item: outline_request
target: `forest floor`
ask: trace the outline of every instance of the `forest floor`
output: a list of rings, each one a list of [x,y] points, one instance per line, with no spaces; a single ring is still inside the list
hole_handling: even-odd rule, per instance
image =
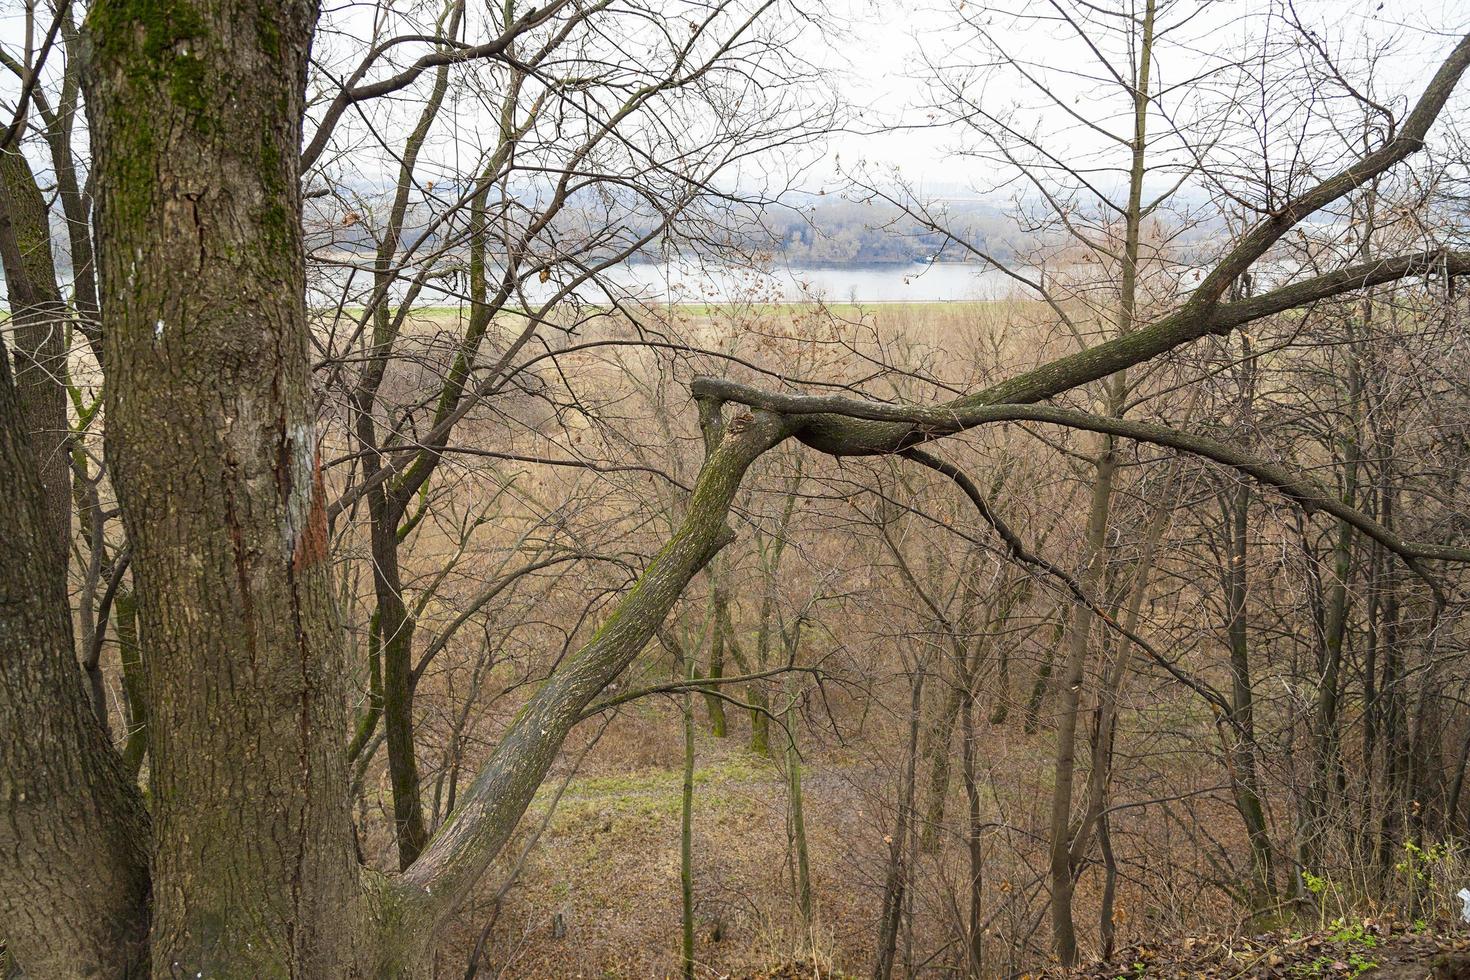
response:
[[[674,712],[649,706],[631,710],[613,737],[595,747],[552,806],[561,778],[552,774],[495,874],[441,948],[436,976],[462,977],[468,954],[487,921],[492,924],[479,979],[556,980],[563,978],[661,978],[677,976],[680,911],[679,846],[682,758]],[[694,779],[696,976],[704,980],[829,980],[870,975],[895,774],[857,750],[829,747],[811,757],[803,779],[816,920],[803,932],[794,899],[786,788],[780,761],[749,753],[743,730],[725,739],[699,736]],[[1144,896],[1119,894],[1119,954],[1071,971],[1046,966],[1044,936],[1031,941],[1028,961],[996,964],[996,975],[1033,980],[1143,980],[1147,978],[1269,978],[1273,980],[1353,980],[1357,978],[1470,980],[1470,927],[1443,932],[1391,918],[1311,921],[1260,935],[1211,934],[1209,924],[1232,921],[1227,906],[1187,923],[1143,915]],[[1016,794],[1032,809],[1045,804],[1045,785],[1027,781],[1028,766],[1049,755],[1043,737],[1016,737],[996,728],[996,783],[1021,787]],[[925,860],[916,898],[931,909],[964,900],[949,888],[964,862],[963,841],[955,840]],[[1033,938],[1044,894],[1017,905]],[[944,936],[928,933],[916,939],[916,949],[933,948]],[[1011,815],[1033,825],[1040,817],[1020,806]],[[498,905],[492,900],[518,862],[520,866]],[[993,896],[1009,893],[1008,881],[996,881]],[[1193,842],[1154,848],[1161,856]],[[1163,842],[1159,823],[1141,825]],[[930,912],[931,930],[949,928]]]
[[[1072,971],[1047,971],[1034,980],[1132,980],[1138,978],[1188,978],[1192,980],[1234,980],[1238,978],[1351,980],[1360,976],[1396,980],[1470,980],[1470,937],[1424,932],[1405,923],[1366,920],[1350,924],[1336,923],[1317,932],[1277,932],[1225,940],[1196,938],[1130,946],[1109,960],[1093,963]]]
[[[1334,929],[1316,933],[1274,933],[1230,940],[1185,939],[1180,942],[1130,946],[1112,959],[1088,964],[1075,970],[1056,969],[1027,976],[1024,980],[1221,980],[1338,980],[1370,977],[1379,980],[1470,980],[1470,939],[1407,930],[1400,924],[1381,925],[1369,922],[1366,926]],[[743,975],[739,980],[838,980],[842,977],[805,960]]]
[[[647,755],[639,759],[627,741],[608,757],[590,760],[569,784],[498,911],[487,905],[469,912],[464,931],[441,947],[441,961],[462,963],[475,941],[474,921],[496,920],[482,977],[544,978],[677,976],[680,911],[679,838],[682,772],[673,738],[639,739]],[[796,935],[784,777],[776,760],[757,757],[744,750],[743,739],[702,739],[694,776],[694,824],[697,975],[702,978],[756,976],[812,976],[811,972],[792,972],[803,957],[820,963],[822,977],[832,977],[832,962],[855,968],[866,958],[878,869],[865,867],[855,855],[879,852],[880,833],[871,823],[861,764],[845,772],[829,758],[823,769],[809,773],[806,788],[813,885],[822,912],[809,937]],[[530,810],[514,848],[518,854],[529,831],[543,824],[555,787],[553,778]]]

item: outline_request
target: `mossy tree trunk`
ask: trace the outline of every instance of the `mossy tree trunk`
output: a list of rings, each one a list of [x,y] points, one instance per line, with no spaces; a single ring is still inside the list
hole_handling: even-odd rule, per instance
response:
[[[681,527],[583,650],[568,660],[532,699],[425,854],[399,879],[365,879],[356,864],[348,809],[342,643],[327,560],[326,509],[309,387],[298,161],[307,52],[316,10],[306,3],[130,5],[119,0],[95,5],[87,22],[94,57],[85,79],[93,114],[108,378],[108,453],[132,547],[150,712],[149,741],[154,805],[152,951],[155,973],[240,977],[407,975],[419,970],[426,944],[501,848],[587,703],[640,652],[688,582],[730,537],[724,517],[748,465],[790,432],[790,423],[762,412],[725,429],[715,404],[703,403],[710,450]],[[411,494],[424,474],[411,470],[398,489]]]
[[[131,546],[144,658],[153,816],[151,949],[154,974],[220,977],[348,976],[356,963],[361,903],[346,793],[342,640],[330,590],[324,495],[309,378],[298,160],[308,48],[317,12],[310,2],[218,2],[104,0],[92,7],[85,28],[90,57],[84,79],[91,115],[106,356],[107,455]]]
[[[111,749],[78,669],[67,588],[71,517],[69,431],[64,383],[68,312],[57,286],[46,203],[27,158],[13,148],[0,150],[0,255],[13,319],[8,351],[0,344],[0,495],[10,511],[0,525],[0,732],[0,895],[0,930],[14,959],[33,977],[141,976],[146,955],[147,817],[132,781]]]

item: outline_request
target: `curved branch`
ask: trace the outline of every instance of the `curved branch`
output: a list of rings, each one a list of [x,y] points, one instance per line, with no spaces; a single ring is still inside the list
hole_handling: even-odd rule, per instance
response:
[[[1190,303],[1148,327],[1051,362],[975,394],[948,401],[929,410],[937,415],[948,415],[986,405],[1035,403],[1129,368],[1212,333],[1222,335],[1255,320],[1349,292],[1431,272],[1446,277],[1470,276],[1470,251],[1433,250],[1354,265],[1334,272],[1293,283],[1248,299],[1200,309]],[[893,453],[924,440],[925,436],[909,427],[858,421],[839,409],[830,417],[808,419],[797,436],[806,444],[833,455],[871,455]],[[861,414],[858,419],[877,420],[885,417]],[[797,409],[816,414],[822,409]],[[891,416],[886,420],[899,421],[903,416]]]
[[[926,441],[985,424],[1006,421],[1033,421],[1092,431],[1160,445],[1207,458],[1235,468],[1289,497],[1309,512],[1321,511],[1345,522],[1399,556],[1411,569],[1434,585],[1421,560],[1432,559],[1470,563],[1470,549],[1408,541],[1341,500],[1314,479],[1217,440],[1155,424],[1108,417],[1049,405],[1010,404],[928,408],[902,406],[834,396],[806,396],[769,393],[728,381],[700,378],[694,384],[697,393],[780,413],[906,423],[910,443]]]
[[[509,838],[565,740],[589,703],[642,651],[694,575],[734,536],[725,520],[746,471],[757,458],[789,436],[793,428],[789,420],[763,412],[736,416],[717,435],[710,421],[711,445],[680,527],[615,607],[589,642],[551,676],[521,710],[457,808],[414,863],[391,885],[397,898],[408,908],[415,927],[433,925],[453,913]],[[702,416],[712,413],[701,404]]]

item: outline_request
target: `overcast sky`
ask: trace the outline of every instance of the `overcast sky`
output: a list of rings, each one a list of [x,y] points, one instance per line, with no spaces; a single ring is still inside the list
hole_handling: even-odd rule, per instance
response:
[[[808,152],[822,158],[808,178],[815,186],[832,179],[837,158],[849,167],[861,160],[900,167],[907,177],[951,189],[973,183],[974,165],[956,161],[950,151],[974,141],[955,128],[925,128],[930,87],[925,60],[961,61],[974,55],[973,32],[955,27],[957,19],[987,5],[961,0],[817,0],[829,14],[826,28],[803,31],[797,43],[800,55],[821,69],[852,109],[853,126]],[[1470,0],[1297,0],[1296,9],[1345,63],[1388,44],[1395,53],[1378,65],[1379,83],[1385,92],[1415,94],[1440,56],[1470,24]],[[1158,75],[1169,80],[1196,68],[1199,61],[1248,46],[1251,33],[1281,28],[1263,24],[1270,0],[1219,0],[1207,5],[1176,36],[1179,46],[1161,52]],[[1068,76],[1069,68],[1085,64],[1087,54],[1046,23],[1017,24],[1001,14],[990,18],[993,35],[1058,84],[1074,86],[1081,111],[1104,112],[1102,105],[1089,105],[1086,75]],[[1036,109],[1038,128],[1067,133],[1069,122],[1054,111],[1039,109],[1033,97],[1014,84],[1014,76],[996,76],[985,89],[986,105],[1014,104]],[[19,53],[24,24],[21,0],[0,0],[0,40],[10,53]],[[11,106],[19,85],[10,73],[0,73],[0,100]],[[1047,0],[1011,0],[1020,10],[1047,12]],[[1089,139],[1084,127],[1073,127],[1079,140]],[[1200,9],[1201,4],[1179,4],[1180,9]],[[1189,54],[1191,42],[1200,46],[1194,57]]]
[[[972,32],[956,27],[956,10],[969,14],[979,5],[962,0],[889,3],[847,0],[839,11],[847,33],[832,40],[812,38],[813,57],[842,74],[844,92],[854,106],[863,107],[863,120],[922,126],[929,89],[925,58],[963,59]],[[1385,93],[1416,96],[1431,71],[1470,25],[1470,0],[1298,0],[1295,7],[1302,20],[1313,27],[1347,68],[1358,67],[1369,52],[1385,48],[1391,52],[1377,66],[1378,84]],[[1177,35],[1188,42],[1161,51],[1156,77],[1176,78],[1197,68],[1200,59],[1211,55],[1223,57],[1248,46],[1261,31],[1282,32],[1282,23],[1264,19],[1271,4],[1262,0],[1217,0]],[[908,174],[942,184],[964,181],[965,166],[956,164],[950,151],[970,141],[956,129],[905,128],[879,135],[838,134],[826,150],[847,160],[866,159],[897,164]],[[1041,24],[1019,25],[995,15],[990,26],[996,37],[1038,66],[1063,70],[1086,63],[1086,53],[1064,39],[1065,32]],[[1036,104],[1011,75],[998,74],[985,90],[988,101]],[[1072,79],[1085,103],[1086,79]],[[1024,5],[1046,11],[1046,0]],[[1049,125],[1065,127],[1065,120],[1053,119]],[[1190,43],[1202,48],[1192,57]]]

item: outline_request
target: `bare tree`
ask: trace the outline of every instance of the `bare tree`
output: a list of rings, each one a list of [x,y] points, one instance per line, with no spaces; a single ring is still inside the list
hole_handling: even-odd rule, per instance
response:
[[[1444,282],[1470,272],[1470,256],[1435,245],[1301,269],[1274,288],[1230,293],[1294,229],[1419,151],[1470,63],[1470,37],[1460,39],[1398,123],[1325,177],[1311,176],[1223,245],[1193,290],[1134,313],[1118,335],[943,401],[894,401],[858,382],[810,396],[803,380],[758,373],[692,380],[704,457],[669,535],[578,648],[570,649],[521,707],[433,837],[419,841],[407,745],[392,753],[400,873],[363,868],[355,851],[348,796],[346,646],[332,564],[332,521],[359,499],[438,472],[468,408],[503,386],[512,361],[499,357],[472,387],[468,360],[418,408],[392,423],[407,449],[352,481],[336,506],[326,478],[310,367],[319,335],[307,313],[301,146],[315,8],[204,3],[138,22],[132,8],[104,1],[89,12],[83,84],[91,120],[109,468],[127,533],[147,688],[151,826],[74,670],[60,550],[41,545],[54,537],[41,469],[11,372],[0,375],[0,479],[19,504],[7,538],[0,639],[9,644],[0,707],[6,732],[3,889],[26,899],[0,923],[18,961],[68,973],[191,972],[223,976],[410,976],[423,974],[430,945],[506,845],[572,730],[650,643],[691,582],[735,536],[729,522],[748,472],[773,448],[795,444],[830,458],[894,457],[944,477],[976,512],[987,539],[1113,635],[1115,679],[1126,674],[1125,649],[1189,686],[1196,678],[1142,634],[1135,611],[1147,580],[1140,559],[1126,601],[1115,604],[1102,574],[1073,574],[1012,528],[965,470],[921,447],[980,427],[1015,422],[1029,432],[1077,430],[1108,438],[1103,457],[1127,441],[1232,467],[1300,509],[1304,528],[1319,514],[1376,546],[1440,595],[1447,565],[1470,561],[1470,551],[1367,511],[1307,473],[1311,460],[1277,460],[1185,427],[1067,406],[1057,398],[1274,316],[1430,272]],[[535,33],[583,23],[587,9],[568,3],[529,11],[477,45],[432,33],[427,52],[381,83],[366,82],[377,54],[319,110],[328,135],[306,139],[305,163],[316,162],[349,109],[455,63],[480,59],[520,72]],[[900,870],[895,909],[918,841],[913,818],[923,669],[911,671],[906,779],[891,864]],[[1412,726],[1426,744],[1438,700],[1421,696]],[[1110,725],[1096,728],[1094,779],[1105,783]],[[541,274],[534,262],[501,282],[506,293]],[[899,937],[896,917],[878,969],[891,970]],[[57,944],[39,923],[76,923]],[[755,13],[728,9],[737,39]],[[516,311],[533,323],[553,311],[523,303]],[[382,699],[395,698],[384,647]],[[374,582],[378,607],[403,599]],[[402,512],[371,532],[396,536]],[[473,250],[474,204],[464,224]],[[1084,570],[1106,543],[1093,541]]]

